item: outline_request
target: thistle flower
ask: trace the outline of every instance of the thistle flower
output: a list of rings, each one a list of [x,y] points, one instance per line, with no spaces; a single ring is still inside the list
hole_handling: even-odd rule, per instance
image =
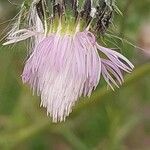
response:
[[[26,0],[22,6],[22,12],[19,18],[19,20],[24,13],[28,12],[27,27],[22,28],[19,24],[11,30],[8,35],[8,41],[4,45],[18,42],[30,38],[31,40],[31,53],[25,65],[22,75],[23,83],[28,83],[35,93],[36,92],[41,98],[41,106],[47,107],[47,112],[52,118],[53,122],[64,121],[71,111],[77,100],[82,96],[90,96],[92,92],[97,86],[102,75],[104,79],[113,90],[113,85],[119,87],[123,81],[123,71],[130,73],[134,67],[130,61],[118,52],[102,46],[98,44],[96,40],[98,36],[104,34],[111,23],[113,14],[115,8],[115,3],[111,0],[71,0],[73,1],[65,0],[55,0],[51,1],[41,0],[34,0],[31,5]],[[30,7],[28,11],[27,10],[30,5]]]

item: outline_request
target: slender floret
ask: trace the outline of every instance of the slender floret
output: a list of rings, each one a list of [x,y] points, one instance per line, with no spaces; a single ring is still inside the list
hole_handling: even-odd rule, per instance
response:
[[[51,1],[45,0],[34,0],[31,5],[26,2],[22,6],[28,14],[26,22],[28,23],[27,27],[21,28],[19,24],[17,30],[9,33],[8,40],[4,45],[18,42],[30,38],[31,48],[31,53],[25,65],[22,75],[23,83],[28,83],[35,94],[35,91],[41,98],[41,106],[46,107],[47,109],[47,114],[51,116],[53,122],[64,121],[71,111],[77,100],[82,96],[90,96],[93,90],[95,90],[99,82],[101,75],[109,86],[114,90],[114,86],[119,87],[123,82],[123,71],[130,73],[134,67],[129,60],[119,53],[111,49],[99,45],[97,41],[97,37],[105,33],[112,20],[113,12],[115,8],[114,2],[111,0],[80,0],[82,1],[74,0],[70,1],[66,0],[55,0]],[[20,18],[23,13],[21,13],[19,17]]]

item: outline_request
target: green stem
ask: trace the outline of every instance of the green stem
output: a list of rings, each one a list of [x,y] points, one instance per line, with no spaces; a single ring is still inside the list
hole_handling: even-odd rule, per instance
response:
[[[62,135],[65,140],[70,144],[73,149],[78,150],[89,150],[87,146],[83,143],[81,141],[73,132],[71,129],[64,127],[65,128],[60,128],[58,133]]]

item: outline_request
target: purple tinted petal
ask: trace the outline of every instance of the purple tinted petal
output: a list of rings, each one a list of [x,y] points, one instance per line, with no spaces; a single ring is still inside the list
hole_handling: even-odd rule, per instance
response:
[[[104,77],[106,81],[110,86],[113,90],[112,86],[109,81],[111,81],[115,86],[119,88],[118,84],[116,82],[111,76],[109,72],[107,70],[105,66],[106,65],[102,65],[102,73],[106,76]],[[102,64],[103,64],[103,63],[102,62]],[[106,80],[106,78],[107,78],[107,79]]]
[[[53,122],[62,121],[68,116],[79,97],[84,96],[90,96],[92,91],[97,87],[101,74],[110,87],[113,89],[113,84],[118,87],[117,81],[121,84],[123,82],[123,78],[121,70],[128,72],[132,70],[132,66],[126,58],[120,54],[113,51],[100,46],[96,43],[94,35],[91,33],[86,31],[84,32],[80,32],[72,36],[70,35],[64,35],[54,34],[45,38],[39,43],[35,46],[34,50],[31,55],[27,61],[23,72],[22,77],[23,82],[28,83],[34,91],[37,91],[37,94],[41,96],[41,106],[46,107],[47,109],[47,114],[51,116],[53,120]],[[97,49],[98,49],[107,56],[108,59],[104,59],[99,56]],[[120,59],[124,60],[128,65],[124,64]]]
[[[54,122],[65,120],[65,117],[72,111],[72,107],[75,103],[78,98],[83,95],[85,96],[88,95],[89,97],[92,91],[97,85],[100,77],[101,69],[101,62],[97,52],[96,46],[88,41],[87,34],[81,33],[74,36],[64,35],[65,36],[57,35],[53,35],[46,38],[37,45],[34,50],[30,57],[26,63],[22,76],[23,82],[28,82],[33,90],[37,90],[37,93],[41,95],[41,106],[47,107],[47,113],[52,117]]]
[[[128,64],[131,69],[135,68],[134,67],[133,65],[129,60],[119,53],[110,49],[103,47],[97,44],[96,44],[98,49],[104,53],[105,54],[107,55],[105,56],[112,56],[116,58],[116,60],[120,60],[118,58],[122,59],[123,60]],[[121,60],[120,63],[122,64]]]
[[[118,75],[123,83],[123,80],[124,82],[123,76],[119,68],[114,64],[110,61],[105,59],[102,59],[104,64],[108,66],[114,70]]]

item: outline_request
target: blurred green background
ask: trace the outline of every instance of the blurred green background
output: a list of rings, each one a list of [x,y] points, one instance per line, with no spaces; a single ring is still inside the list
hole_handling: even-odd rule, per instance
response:
[[[46,116],[46,110],[39,107],[40,99],[37,97],[32,95],[32,93],[27,85],[23,85],[20,77],[23,68],[27,53],[25,43],[3,47],[1,43],[0,50],[0,150],[81,150],[150,150],[150,0],[128,0],[120,1],[118,0],[118,5],[123,14],[123,16],[115,14],[114,25],[109,29],[108,34],[113,31],[113,35],[123,38],[125,40],[120,40],[116,38],[106,38],[104,39],[109,46],[114,46],[115,42],[121,49],[121,53],[130,59],[135,64],[135,69],[133,73],[125,76],[125,82],[122,87],[114,92],[107,88],[106,84],[103,84],[103,80],[91,97],[78,102],[71,115],[67,119],[65,123],[52,124],[50,118]],[[11,25],[12,19],[19,10],[18,4],[22,2],[20,1],[10,0],[14,3],[13,5],[6,0],[0,0],[0,31],[1,39],[6,33]],[[138,46],[145,48],[145,50],[141,50],[133,46],[128,42],[125,39]]]

